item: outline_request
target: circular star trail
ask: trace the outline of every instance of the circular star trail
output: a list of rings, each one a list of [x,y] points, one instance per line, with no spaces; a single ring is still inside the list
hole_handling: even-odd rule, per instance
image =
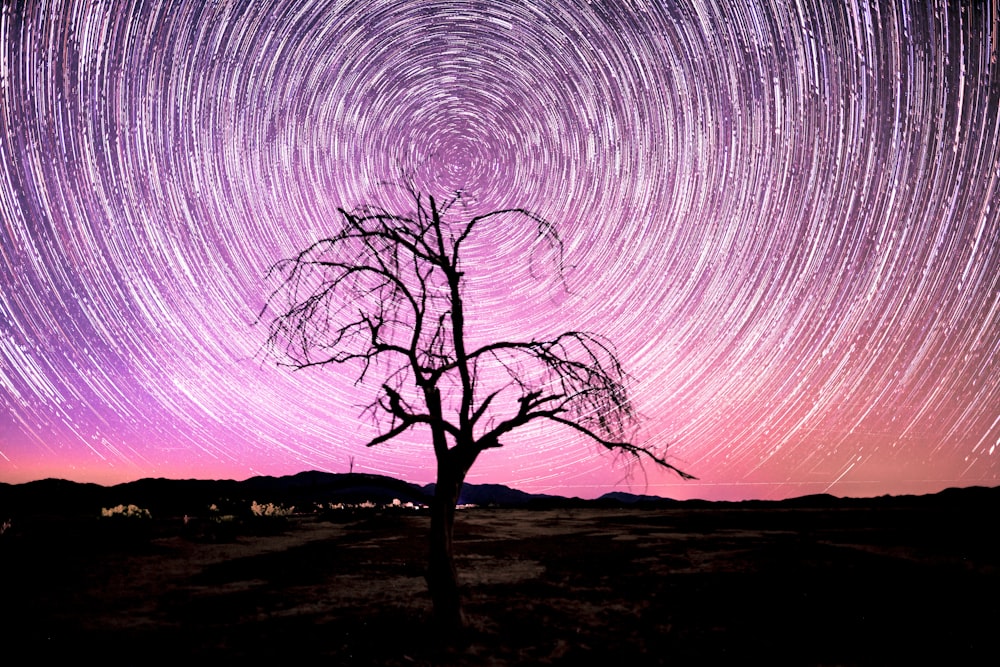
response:
[[[481,457],[469,480],[507,483],[530,491],[595,496],[622,484],[673,497],[772,498],[824,491],[844,495],[933,492],[949,486],[1000,484],[1000,79],[997,3],[976,0],[915,2],[489,2],[433,1],[83,2],[4,2],[0,23],[0,481],[18,482],[50,476],[108,483],[150,476],[239,478],[312,469],[385,473],[420,483],[433,480],[433,456],[421,433],[367,450],[373,427],[360,412],[374,390],[338,367],[292,372],[261,352],[267,328],[257,317],[274,285],[268,267],[335,229],[337,208],[371,204],[407,212],[406,182],[437,198],[464,193],[449,215],[468,216],[503,207],[525,207],[553,221],[565,242],[564,278],[538,272],[529,231],[495,226],[470,246],[467,300],[477,341],[585,328],[613,339],[631,377],[645,444],[670,444],[671,461],[701,479],[686,484],[662,471],[631,472],[565,430],[530,429]]]

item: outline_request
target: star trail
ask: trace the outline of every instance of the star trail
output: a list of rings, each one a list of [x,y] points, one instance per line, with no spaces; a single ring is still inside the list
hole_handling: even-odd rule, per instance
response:
[[[145,477],[242,478],[310,469],[382,473],[421,483],[433,480],[433,453],[421,431],[372,449],[363,446],[376,432],[361,411],[374,390],[340,368],[288,370],[263,351],[267,326],[257,318],[272,289],[268,268],[334,230],[338,208],[374,203],[404,213],[411,209],[402,174],[427,195],[464,194],[448,215],[469,216],[504,207],[525,207],[553,222],[566,244],[564,278],[536,271],[530,231],[493,227],[470,249],[470,334],[478,341],[586,328],[613,340],[629,374],[644,443],[669,446],[670,460],[700,479],[686,483],[665,471],[633,469],[565,430],[532,427],[480,458],[468,481],[503,483],[529,491],[593,497],[616,488],[682,498],[776,498],[824,492],[847,496],[934,492],[950,486],[1000,485],[1000,18],[997,3],[977,0],[740,2],[704,1],[223,1],[104,2],[3,2],[0,29],[0,481],[22,482],[49,476],[110,484]]]

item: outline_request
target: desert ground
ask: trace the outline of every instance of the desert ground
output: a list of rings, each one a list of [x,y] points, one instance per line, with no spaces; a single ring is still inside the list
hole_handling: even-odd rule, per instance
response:
[[[93,658],[105,665],[176,664],[185,660],[223,664],[289,664],[295,659],[330,665],[717,664],[830,665],[998,664],[1000,558],[992,540],[997,526],[980,516],[928,510],[859,508],[763,510],[731,509],[568,509],[554,510],[472,509],[459,512],[455,546],[470,627],[460,638],[444,643],[432,633],[423,571],[428,517],[411,511],[313,515],[226,527],[195,520],[92,521],[49,518],[1,534],[3,653],[27,664],[56,664]]]

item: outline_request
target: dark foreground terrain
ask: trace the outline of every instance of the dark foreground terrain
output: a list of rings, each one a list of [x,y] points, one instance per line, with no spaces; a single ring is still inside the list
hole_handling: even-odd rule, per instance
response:
[[[291,664],[297,660],[333,665],[710,664],[833,665],[999,664],[1000,555],[992,545],[996,512],[928,508],[826,508],[726,509],[474,509],[460,512],[456,547],[470,622],[468,633],[452,645],[439,642],[430,630],[423,569],[428,518],[409,510],[271,519],[228,526],[177,519],[39,519],[0,534],[0,624],[6,664],[77,664],[91,657],[103,664],[175,664],[187,660],[225,664]]]

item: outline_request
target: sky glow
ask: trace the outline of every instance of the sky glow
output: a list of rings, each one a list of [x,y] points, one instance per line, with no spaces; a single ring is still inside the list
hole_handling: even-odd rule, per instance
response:
[[[177,2],[3,2],[0,25],[0,482],[56,477],[108,484],[146,477],[235,478],[317,470],[381,473],[420,483],[433,481],[433,454],[422,430],[374,449],[363,446],[377,432],[360,413],[374,391],[340,367],[292,372],[262,352],[268,328],[256,318],[275,282],[265,277],[271,264],[336,231],[336,208],[375,203],[404,214],[413,209],[399,174],[429,195],[465,194],[450,214],[463,217],[503,207],[525,207],[552,221],[566,243],[566,286],[533,255],[531,228],[497,224],[469,244],[470,335],[479,342],[587,329],[615,341],[643,420],[642,442],[670,445],[671,462],[701,479],[687,483],[666,471],[630,469],[567,429],[531,427],[481,456],[468,481],[503,483],[529,491],[594,497],[614,488],[681,498],[777,498],[823,492],[846,496],[934,492],[950,486],[1000,485],[1000,19],[995,1],[630,2],[288,1]]]

